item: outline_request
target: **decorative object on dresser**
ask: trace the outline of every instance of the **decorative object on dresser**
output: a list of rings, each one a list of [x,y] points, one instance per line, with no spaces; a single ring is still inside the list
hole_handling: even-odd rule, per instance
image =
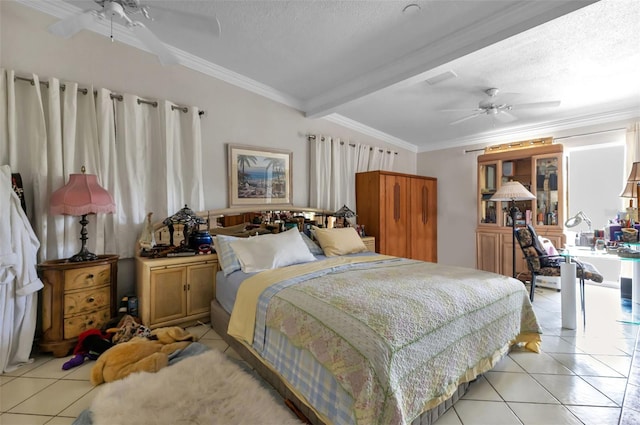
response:
[[[437,262],[437,178],[381,171],[356,173],[356,201],[359,224],[366,227],[367,235],[375,237],[376,252],[384,254],[433,262]]]
[[[526,263],[521,255],[516,254],[514,263],[514,250],[513,225],[520,227],[531,224],[539,235],[550,240],[555,247],[564,247],[565,236],[563,232],[565,192],[563,175],[565,162],[562,144],[552,144],[552,137],[511,143],[485,149],[485,154],[478,156],[478,213],[476,233],[476,268],[509,276],[518,276],[528,281],[529,271]],[[509,211],[513,205],[512,199],[499,201],[493,196],[509,181],[519,182],[536,198],[514,202],[517,209],[514,219]],[[505,170],[506,162],[509,169]]]
[[[89,329],[101,327],[116,315],[117,267],[118,255],[99,255],[96,260],[90,261],[73,262],[68,260],[52,260],[43,262],[36,267],[44,285],[41,298],[42,334],[39,346],[42,352],[52,352],[55,357],[65,357],[77,343],[78,335]]]
[[[490,199],[492,201],[506,201],[510,202],[510,210],[512,230],[512,270],[513,274],[512,277],[516,277],[515,254],[515,240],[516,220],[516,216],[518,209],[516,206],[516,201],[535,199],[535,196],[531,193],[518,181],[511,181],[503,184],[494,194]]]
[[[85,174],[86,167],[82,166],[82,174],[71,174],[67,184],[53,193],[50,202],[50,213],[57,215],[66,215],[81,216],[80,224],[82,225],[80,239],[82,243],[80,251],[68,260],[72,262],[89,261],[97,260],[99,256],[88,251],[86,247],[87,234],[86,226],[88,223],[86,216],[90,214],[105,213],[111,213],[115,212],[115,205],[113,199],[109,193],[99,185],[96,175],[89,174]]]
[[[230,144],[228,147],[229,207],[255,206],[292,205],[292,151]]]
[[[640,208],[640,193],[638,187],[640,184],[640,162],[635,162],[632,164],[632,168],[623,191],[619,196],[621,197],[630,198],[628,210],[630,214],[630,218],[636,221],[638,220],[638,208]],[[636,208],[633,207],[633,199],[637,199]]]

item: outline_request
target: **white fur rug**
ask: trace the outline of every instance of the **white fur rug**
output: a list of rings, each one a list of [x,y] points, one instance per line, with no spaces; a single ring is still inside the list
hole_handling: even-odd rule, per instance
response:
[[[285,406],[283,401],[273,389],[269,390],[265,385],[224,354],[216,350],[211,350],[202,354],[187,358],[156,373],[137,373],[129,376],[122,380],[104,384],[92,402],[91,408],[94,425],[139,424],[169,424],[173,425],[190,424],[275,424],[301,424],[300,420]]]

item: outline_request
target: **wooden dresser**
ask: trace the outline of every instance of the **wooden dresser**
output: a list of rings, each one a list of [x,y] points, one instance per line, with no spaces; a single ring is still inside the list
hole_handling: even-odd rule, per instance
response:
[[[78,335],[89,329],[100,328],[116,315],[117,268],[118,255],[100,255],[96,261],[70,262],[66,259],[46,261],[38,265],[38,272],[43,283],[41,312],[42,320],[42,336],[39,349],[44,352],[52,352],[55,357],[64,357],[76,346]]]

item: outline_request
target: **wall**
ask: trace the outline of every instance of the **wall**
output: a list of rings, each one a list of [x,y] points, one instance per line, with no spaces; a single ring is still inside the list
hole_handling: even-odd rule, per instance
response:
[[[520,134],[512,139],[490,140],[478,145],[452,148],[438,151],[418,153],[417,174],[430,176],[438,178],[438,263],[457,265],[476,268],[475,234],[477,218],[477,156],[484,152],[464,152],[510,141],[517,141],[543,137],[554,137],[557,143],[562,143],[566,150],[581,149],[591,146],[624,141],[625,130],[599,133],[588,136],[573,136],[614,129],[625,128],[633,122],[631,120],[552,131],[542,134]],[[618,183],[608,178],[606,182],[599,185],[599,190],[612,192],[616,196],[623,190],[623,180]],[[578,182],[574,181],[568,183],[573,187],[590,185],[596,182],[599,174],[606,172],[606,165],[602,169],[594,170],[592,177],[589,181]],[[603,207],[607,215],[611,209],[621,208],[625,202],[620,198],[616,205]]]
[[[308,149],[307,134],[320,133],[391,149],[398,152],[393,170],[400,172],[416,173],[416,154],[322,119],[307,119],[301,112],[204,74],[179,66],[161,67],[155,56],[89,31],[82,31],[67,40],[49,34],[45,29],[57,19],[11,1],[3,0],[0,4],[0,67],[15,70],[20,77],[35,73],[43,79],[53,77],[80,83],[81,87],[86,86],[104,87],[120,93],[126,92],[148,98],[167,99],[179,104],[194,105],[206,111],[202,121],[205,209],[227,208],[227,161],[225,144],[232,143],[287,149],[293,151],[293,200],[295,205],[308,206]],[[120,260],[119,294],[129,292],[133,287],[133,262]]]

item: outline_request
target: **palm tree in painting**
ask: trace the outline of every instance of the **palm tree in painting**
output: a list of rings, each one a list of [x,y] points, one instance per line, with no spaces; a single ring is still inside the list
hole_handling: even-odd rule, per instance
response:
[[[271,158],[268,162],[266,169],[272,168],[273,172],[273,177],[270,185],[273,197],[284,197],[284,185],[281,178],[284,171],[284,160],[280,158]],[[265,174],[265,183],[266,181],[266,172]]]
[[[252,155],[238,155],[237,160],[239,170],[238,177],[238,182],[243,183],[246,181],[245,166],[250,167],[253,163],[253,165],[257,164],[257,158]]]

